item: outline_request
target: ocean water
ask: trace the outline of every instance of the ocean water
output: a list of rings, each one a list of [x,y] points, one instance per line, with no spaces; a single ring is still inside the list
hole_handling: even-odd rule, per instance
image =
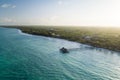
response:
[[[99,48],[96,48],[81,44],[61,39],[52,38],[40,36],[31,35],[20,32],[18,29],[4,28],[0,28],[0,80],[120,80],[120,53],[107,50]],[[67,48],[72,49],[69,54],[63,54],[59,52],[59,49],[63,46]]]

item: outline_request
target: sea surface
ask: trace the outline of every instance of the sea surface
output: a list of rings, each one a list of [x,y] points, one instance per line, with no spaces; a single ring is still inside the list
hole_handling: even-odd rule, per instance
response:
[[[19,30],[18,29],[6,28],[0,28],[0,80],[120,80],[120,53],[99,48],[97,48],[89,46],[74,42],[61,39],[52,38],[40,36],[31,35],[23,33]],[[59,49],[62,47],[65,47],[72,50],[67,54],[60,53]]]

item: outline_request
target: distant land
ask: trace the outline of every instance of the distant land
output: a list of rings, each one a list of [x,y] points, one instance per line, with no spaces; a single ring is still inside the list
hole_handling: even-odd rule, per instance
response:
[[[36,35],[40,35],[50,37],[59,38],[68,40],[77,42],[89,45],[96,47],[103,48],[119,52],[120,50],[120,28],[106,27],[76,27],[72,26],[68,27],[67,25],[67,27],[63,26],[2,26],[0,27],[15,28],[20,29],[22,32]]]

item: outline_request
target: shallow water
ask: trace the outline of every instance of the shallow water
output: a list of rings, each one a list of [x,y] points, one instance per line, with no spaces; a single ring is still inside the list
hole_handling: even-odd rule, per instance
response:
[[[0,28],[0,80],[120,80],[120,53],[107,50],[98,48],[94,48],[89,46],[73,42],[65,40],[52,38],[47,37],[37,36],[21,33],[20,31],[16,29]],[[63,46],[67,48],[72,49],[69,54],[63,54],[59,52],[59,49]],[[81,48],[79,49],[74,49],[75,48]]]

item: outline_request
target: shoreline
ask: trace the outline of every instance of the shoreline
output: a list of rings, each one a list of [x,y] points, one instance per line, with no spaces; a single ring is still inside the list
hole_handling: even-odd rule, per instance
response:
[[[50,36],[43,35],[39,34],[41,35],[37,34],[29,33],[23,32],[20,28],[19,30],[23,33],[32,35],[41,36],[53,38],[62,39],[75,42],[78,43],[86,45],[97,48],[100,48],[112,51],[119,52],[120,52],[120,51],[117,50],[117,51],[113,49],[111,49],[100,47],[94,45],[94,46],[86,43],[82,43],[78,41],[68,40],[70,39],[61,38]]]
[[[7,26],[3,26],[3,27],[10,28],[16,28],[20,30],[21,30],[21,32],[34,35],[39,35],[37,36],[41,35],[42,36],[55,38],[64,39],[70,41],[76,42],[87,45],[94,47],[106,49],[113,51],[120,52],[120,47],[116,45],[117,47],[117,48],[111,45],[110,44],[109,46],[105,44],[107,43],[111,44],[109,43],[111,42],[101,43],[106,41],[100,41],[102,42],[95,40],[97,41],[91,40],[90,41],[89,36],[86,37],[82,39],[77,39],[76,36],[70,34],[73,33],[74,34],[75,33],[74,30],[72,30],[68,28],[67,27],[67,31],[65,26],[65,31],[64,28],[60,28],[50,27],[44,27],[46,28],[42,27],[25,27],[27,26],[21,27],[16,27],[18,26],[11,27]],[[79,36],[81,36],[80,34]],[[118,44],[119,46],[119,43]]]

